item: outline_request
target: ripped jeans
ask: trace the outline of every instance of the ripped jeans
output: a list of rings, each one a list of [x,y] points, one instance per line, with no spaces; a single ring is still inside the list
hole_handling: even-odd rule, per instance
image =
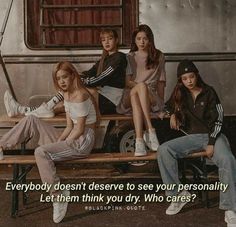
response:
[[[180,184],[178,173],[178,164],[177,159],[186,157],[186,156],[194,151],[198,151],[206,148],[208,141],[208,134],[190,134],[192,135],[185,136],[168,141],[159,146],[158,151],[158,162],[161,175],[164,184]],[[225,210],[232,210],[236,211],[236,162],[235,158],[232,153],[230,148],[229,143],[225,135],[221,134],[217,139],[214,148],[214,153],[211,159],[214,163],[219,169],[219,180],[221,183],[228,184],[228,188],[224,193],[220,190],[220,203],[219,208]],[[177,189],[172,191],[166,191],[167,195],[177,195]]]

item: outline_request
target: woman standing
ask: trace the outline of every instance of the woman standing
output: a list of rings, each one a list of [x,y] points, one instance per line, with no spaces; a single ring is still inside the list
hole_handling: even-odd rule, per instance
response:
[[[68,62],[59,62],[55,67],[53,73],[53,80],[56,89],[61,91],[64,98],[64,102],[66,113],[67,126],[61,135],[59,135],[57,130],[52,126],[32,115],[24,118],[13,128],[2,137],[0,141],[0,152],[7,148],[12,147],[33,137],[38,139],[38,144],[40,145],[35,151],[35,156],[41,179],[43,183],[52,185],[50,193],[56,198],[60,193],[65,196],[69,196],[69,191],[57,191],[52,187],[59,182],[59,178],[56,173],[55,161],[61,161],[87,157],[90,153],[94,145],[95,137],[96,110],[93,98],[83,84],[78,73],[72,64]],[[66,213],[68,203],[54,200],[53,205],[53,219],[55,223],[59,223],[64,217]]]
[[[177,71],[177,75],[178,81],[170,100],[166,105],[170,115],[170,124],[171,128],[178,130],[182,127],[189,135],[184,136],[167,142],[161,145],[158,149],[159,153],[158,158],[158,162],[161,175],[164,184],[179,184],[177,159],[186,157],[190,153],[205,149],[207,156],[219,167],[219,182],[229,186],[225,192],[220,191],[220,209],[225,210],[225,221],[229,224],[236,224],[236,161],[231,151],[227,138],[221,132],[223,120],[223,108],[214,89],[203,82],[195,65],[190,60],[182,60],[178,66]],[[187,202],[172,202],[166,211],[166,214],[171,215],[177,214]],[[173,196],[177,194],[176,190],[171,191],[166,191],[167,195]],[[188,196],[191,194],[185,190],[180,193],[181,196]]]

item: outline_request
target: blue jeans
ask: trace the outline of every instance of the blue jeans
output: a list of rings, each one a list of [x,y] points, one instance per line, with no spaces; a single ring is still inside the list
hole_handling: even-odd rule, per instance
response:
[[[205,149],[208,143],[208,134],[190,134],[192,135],[185,136],[168,141],[162,144],[158,149],[159,152],[158,157],[158,162],[161,175],[164,184],[179,184],[180,182],[178,175],[178,164],[177,159],[186,157],[190,153],[204,149]],[[222,133],[217,139],[214,148],[214,153],[211,159],[216,165],[219,169],[219,180],[221,183],[228,184],[228,188],[224,193],[220,190],[220,209],[228,210],[232,210],[236,211],[236,162],[235,158],[232,153],[227,139]],[[172,191],[166,191],[167,195],[177,195],[177,189]]]

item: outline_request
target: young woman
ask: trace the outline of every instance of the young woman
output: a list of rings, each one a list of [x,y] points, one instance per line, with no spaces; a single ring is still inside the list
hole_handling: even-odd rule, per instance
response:
[[[126,68],[127,62],[125,53],[118,52],[118,43],[119,45],[118,35],[116,31],[112,29],[104,29],[100,34],[101,43],[103,47],[103,52],[101,58],[90,70],[82,72],[83,81],[86,86],[89,87],[89,90],[95,98],[99,106],[100,114],[109,114],[116,113],[116,107],[120,102],[122,95],[123,89],[125,86],[125,82]],[[63,95],[59,92],[47,103],[43,103],[39,108],[33,107],[26,107],[21,105],[15,101],[11,94],[7,91],[4,96],[4,101],[8,116],[12,117],[19,114],[28,115],[34,115],[38,117],[53,117],[54,113],[53,109],[59,102],[63,101]]]
[[[171,128],[178,130],[182,127],[189,135],[184,136],[167,142],[159,146],[158,162],[161,175],[164,184],[179,184],[177,159],[186,157],[190,153],[205,149],[207,156],[219,167],[219,181],[229,186],[225,192],[220,191],[220,208],[226,210],[225,215],[225,219],[228,224],[236,224],[236,161],[231,151],[227,138],[221,133],[221,129],[223,121],[223,108],[214,89],[203,82],[195,65],[190,60],[182,60],[178,66],[177,71],[178,81],[170,100],[167,104],[167,108],[170,114],[170,124]],[[177,214],[186,203],[176,202],[172,202],[166,211],[166,214],[171,215]],[[166,191],[166,194],[172,196],[177,195],[177,190]],[[185,196],[191,194],[186,191],[182,191],[180,195]]]
[[[163,53],[159,50],[155,48],[153,32],[149,26],[142,24],[133,32],[132,37],[131,51],[128,55],[128,61],[132,72],[126,72],[133,75],[127,75],[126,84],[128,88],[126,90],[119,111],[121,113],[125,113],[130,111],[132,106],[133,119],[136,133],[135,152],[135,156],[141,156],[146,155],[146,149],[145,142],[150,149],[157,150],[159,144],[155,130],[152,125],[150,115],[150,109],[154,112],[161,111],[164,105],[164,91],[166,78],[165,67],[165,59]],[[143,129],[143,124],[145,124],[147,130],[145,133]]]
[[[52,185],[50,193],[55,197],[61,193],[68,197],[69,191],[58,192],[53,189],[54,185],[59,182],[54,162],[85,157],[89,155],[94,145],[95,137],[96,109],[94,104],[95,102],[92,96],[85,87],[82,82],[79,75],[73,65],[68,62],[59,62],[55,67],[53,73],[53,79],[56,89],[61,91],[61,95],[63,93],[67,124],[65,129],[61,135],[59,135],[57,130],[52,126],[32,115],[24,118],[12,129],[1,138],[0,143],[0,152],[7,148],[12,147],[32,137],[37,137],[39,146],[35,151],[35,156],[40,175],[42,182]],[[53,203],[53,219],[55,223],[59,223],[64,217],[66,213],[68,203],[63,203],[56,200]]]

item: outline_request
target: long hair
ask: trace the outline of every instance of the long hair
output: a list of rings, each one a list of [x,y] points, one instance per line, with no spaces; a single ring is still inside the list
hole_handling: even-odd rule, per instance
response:
[[[76,80],[76,82],[77,88],[84,89],[85,89],[93,103],[93,104],[95,107],[96,112],[96,116],[97,122],[99,121],[99,117],[100,113],[98,109],[98,106],[94,98],[87,88],[85,86],[81,79],[81,77],[76,69],[73,65],[73,64],[67,61],[61,61],[56,64],[52,72],[52,74],[54,85],[56,89],[56,90],[60,90],[56,76],[58,71],[61,70],[66,71],[72,78],[72,80]]]
[[[117,31],[113,29],[103,29],[100,33],[100,40],[102,40],[102,38],[103,38],[105,34],[107,34],[111,36],[116,40],[117,44],[116,48],[118,51],[119,42],[118,42],[119,40]],[[103,70],[104,65],[104,61],[106,57],[108,54],[108,53],[103,47],[103,52],[101,56],[100,62],[99,63],[97,73],[96,75],[99,75]]]
[[[54,85],[56,89],[56,90],[60,90],[56,76],[57,76],[57,72],[60,70],[66,71],[71,78],[72,76],[72,80],[76,79],[76,83],[78,87],[84,87],[83,82],[82,84],[81,78],[75,67],[69,62],[67,61],[60,61],[62,62],[58,62],[53,69],[52,74]]]
[[[177,83],[171,95],[170,100],[170,104],[177,119],[180,123],[184,124],[185,120],[185,116],[184,118],[186,107],[185,103],[186,103],[185,97],[188,90],[184,85],[180,76],[178,79]],[[203,88],[206,84],[202,79],[199,73],[195,73],[196,79],[197,79],[196,86]]]
[[[156,49],[154,41],[154,37],[153,33],[151,29],[148,25],[144,24],[137,26],[136,30],[133,31],[132,36],[131,47],[130,52],[133,52],[138,50],[138,48],[135,42],[136,37],[139,32],[144,32],[146,35],[149,41],[148,50],[148,55],[146,63],[146,68],[148,69],[157,67],[159,64],[159,59],[161,52],[157,49]]]

